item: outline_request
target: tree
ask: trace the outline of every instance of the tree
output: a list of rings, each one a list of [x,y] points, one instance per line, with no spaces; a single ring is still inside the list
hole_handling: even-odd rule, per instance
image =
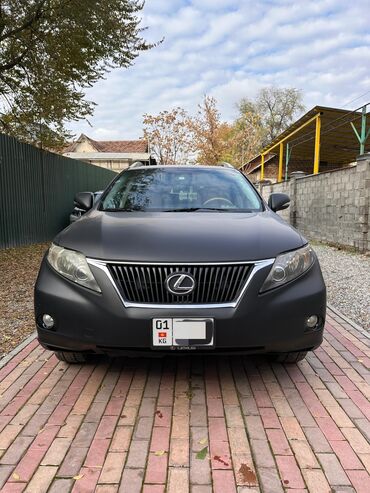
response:
[[[241,115],[254,114],[260,119],[261,126],[263,130],[263,135],[262,140],[264,144],[273,140],[278,135],[286,129],[305,108],[302,102],[302,93],[298,89],[289,88],[266,87],[261,89],[254,100],[250,100],[246,98],[242,99],[238,105],[239,111]]]
[[[259,116],[251,112],[241,113],[233,125],[228,140],[230,157],[230,161],[238,168],[251,159],[257,154],[262,145],[263,131]]]
[[[189,116],[184,109],[177,107],[170,111],[165,110],[156,115],[144,114],[143,120],[144,128],[144,134],[149,143],[151,153],[155,156],[158,163],[162,165],[183,164],[187,164],[191,159],[194,151],[192,133]]]
[[[91,116],[95,103],[85,100],[85,90],[90,87],[110,70],[116,67],[128,67],[141,51],[151,48],[141,37],[140,18],[136,15],[143,9],[143,2],[138,0],[90,0],[83,2],[79,0],[2,0],[0,5],[0,130],[27,141],[41,140],[45,145],[54,145],[69,136],[65,126],[66,122]]]
[[[205,95],[202,103],[198,107],[198,114],[191,120],[191,126],[194,136],[194,147],[197,153],[197,161],[203,164],[214,165],[222,161],[227,160],[229,145],[228,141],[231,128],[228,124],[221,121],[219,110],[217,108],[217,102],[215,98]]]

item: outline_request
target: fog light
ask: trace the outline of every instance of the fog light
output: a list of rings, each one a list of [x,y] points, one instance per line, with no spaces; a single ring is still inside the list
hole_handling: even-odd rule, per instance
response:
[[[314,315],[311,315],[311,316],[307,318],[305,322],[307,327],[311,329],[315,328],[317,326],[318,322],[318,316]]]
[[[44,314],[42,317],[42,321],[44,326],[48,329],[52,329],[54,327],[54,323],[55,323],[53,318],[48,314]]]

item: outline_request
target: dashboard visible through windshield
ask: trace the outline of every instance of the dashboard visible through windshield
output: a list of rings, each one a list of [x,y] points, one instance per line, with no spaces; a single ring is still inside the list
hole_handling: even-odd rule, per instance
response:
[[[257,212],[263,209],[262,203],[258,195],[250,183],[239,173],[233,170],[214,168],[209,169],[192,167],[186,168],[179,168],[178,167],[141,168],[128,170],[121,174],[108,190],[104,196],[100,206],[100,210],[109,211],[155,211],[170,212],[205,211],[240,212]]]

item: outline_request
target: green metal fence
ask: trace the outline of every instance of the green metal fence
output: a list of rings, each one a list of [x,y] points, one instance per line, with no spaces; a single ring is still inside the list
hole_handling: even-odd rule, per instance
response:
[[[73,208],[73,199],[76,192],[83,191],[93,191],[104,189],[117,174],[112,171],[45,151],[27,144],[20,143],[16,139],[0,134],[0,248],[6,248],[51,240],[55,234],[68,225],[69,214]]]

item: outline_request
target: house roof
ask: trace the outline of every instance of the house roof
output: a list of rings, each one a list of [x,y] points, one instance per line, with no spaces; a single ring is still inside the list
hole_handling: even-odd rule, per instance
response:
[[[99,161],[127,159],[134,161],[149,161],[151,157],[150,153],[130,152],[64,152],[64,156],[76,159],[88,161]]]
[[[76,152],[75,149],[77,148],[78,144],[87,139],[96,152],[105,153],[148,153],[148,145],[147,141],[143,139],[137,140],[128,140],[106,141],[100,141],[94,140],[90,138],[84,134],[81,134],[79,138],[75,141],[66,146],[63,150],[63,154],[68,153]]]

